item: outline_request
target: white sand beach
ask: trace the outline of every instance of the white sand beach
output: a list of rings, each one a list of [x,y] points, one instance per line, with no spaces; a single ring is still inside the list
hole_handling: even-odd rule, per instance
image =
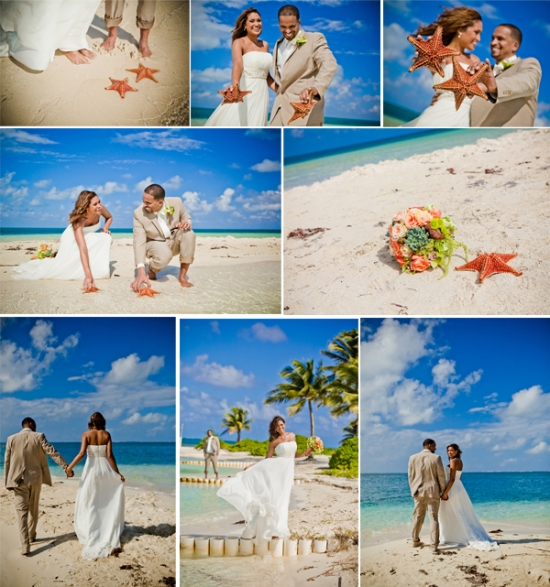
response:
[[[496,139],[481,138],[473,144],[413,156],[400,161],[389,160],[354,168],[325,181],[284,191],[284,305],[286,314],[429,315],[528,315],[547,314],[550,283],[550,257],[545,252],[550,242],[548,197],[550,182],[550,131],[543,129],[513,132]],[[467,245],[471,261],[480,253],[518,254],[509,264],[524,274],[518,277],[508,273],[495,274],[479,284],[477,273],[468,271],[456,272],[454,268],[466,263],[462,249],[455,251],[448,276],[439,280],[443,273],[441,269],[410,275],[403,273],[389,251],[386,234],[393,216],[409,206],[434,205],[456,223],[455,239]],[[299,228],[323,228],[328,229],[303,240],[286,238],[288,234]]]
[[[96,280],[100,291],[92,294],[83,294],[81,281],[36,280],[13,280],[13,267],[30,259],[41,241],[2,242],[0,246],[0,292],[2,313],[12,314],[203,314],[216,313],[281,314],[281,293],[280,239],[273,237],[263,238],[198,237],[194,264],[188,273],[194,288],[182,288],[177,280],[180,261],[175,256],[169,266],[161,271],[152,288],[161,293],[153,298],[144,296],[140,297],[129,288],[134,278],[134,260],[132,238],[115,239],[111,248],[111,279]],[[45,239],[56,251],[58,244]]]
[[[137,0],[126,0],[124,16],[118,31],[119,37],[116,48],[110,54],[100,47],[108,33],[104,22],[105,2],[100,3],[88,32],[89,45],[97,56],[88,64],[74,65],[58,51],[48,69],[42,72],[31,71],[11,58],[0,58],[0,74],[2,79],[0,124],[6,126],[186,126],[189,122],[189,3],[182,0],[158,0],[156,4],[155,21],[149,37],[149,43],[153,56],[142,59],[137,47],[140,32],[135,23]],[[104,91],[111,83],[109,77],[120,80],[127,78],[130,85],[139,91],[128,93],[123,100],[116,91]],[[140,62],[146,67],[159,70],[155,76],[159,83],[146,79],[136,83],[136,75],[125,70],[137,68]]]
[[[31,556],[21,557],[18,529],[16,523],[13,495],[2,486],[0,490],[0,525],[2,538],[0,552],[0,584],[12,587],[51,587],[56,584],[77,587],[151,585],[175,585],[176,536],[175,531],[175,508],[174,497],[155,493],[126,489],[125,530],[121,538],[122,551],[117,557],[112,556],[94,561],[84,561],[81,557],[82,548],[73,530],[74,505],[78,481],[54,479],[53,487],[43,486],[41,494],[40,515],[37,531],[37,540],[31,547]]]

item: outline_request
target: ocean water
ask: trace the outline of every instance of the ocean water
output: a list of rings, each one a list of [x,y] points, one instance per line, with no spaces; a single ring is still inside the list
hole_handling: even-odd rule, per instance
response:
[[[550,472],[516,473],[466,473],[462,475],[462,480],[473,504],[477,515],[482,522],[523,523],[543,527],[550,531]],[[411,526],[414,502],[410,494],[407,474],[361,474],[360,520],[362,533],[367,539]]]
[[[124,476],[126,480],[126,487],[150,490],[174,495],[176,485],[176,444],[172,442],[144,443],[139,442],[121,442],[113,444],[113,450],[119,470]],[[72,442],[51,442],[67,462],[71,462],[80,450],[80,443]],[[51,474],[57,477],[64,477],[63,470],[52,460],[48,457]],[[4,476],[4,459],[6,443],[0,443],[0,475]],[[85,461],[84,458],[75,468],[75,476],[80,478]]]
[[[349,147],[321,151],[316,153],[296,157],[286,158],[284,164],[284,183],[285,189],[301,186],[307,186],[336,176],[356,166],[363,166],[367,164],[375,164],[388,159],[402,160],[417,154],[426,154],[437,150],[472,144],[480,138],[497,138],[515,130],[505,129],[471,129],[435,130],[412,134],[407,129],[403,129],[403,138],[396,138],[381,140],[374,143],[357,144]],[[367,131],[371,140],[374,132],[383,137],[383,129],[372,131]],[[328,142],[330,144],[330,130],[327,130]],[[359,129],[357,131],[359,138],[364,131]]]
[[[180,483],[180,518],[182,526],[182,532],[186,532],[185,528],[195,527],[224,519],[237,513],[237,510],[224,500],[216,495],[220,486],[189,483]],[[240,470],[232,468],[230,474],[234,475]]]

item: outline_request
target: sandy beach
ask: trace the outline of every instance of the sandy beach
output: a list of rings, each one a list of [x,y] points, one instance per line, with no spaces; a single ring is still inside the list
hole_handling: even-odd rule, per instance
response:
[[[534,315],[547,313],[547,292],[550,287],[550,257],[544,252],[550,242],[548,201],[550,158],[550,131],[541,129],[514,132],[495,139],[482,138],[472,144],[409,157],[401,161],[389,160],[354,168],[325,181],[284,191],[284,305],[286,314],[461,315]],[[455,239],[467,245],[471,261],[480,253],[518,253],[509,265],[524,273],[519,278],[509,273],[493,275],[480,284],[476,272],[455,272],[454,268],[464,264],[466,260],[461,249],[455,251],[448,276],[441,280],[442,269],[410,275],[404,273],[389,251],[386,234],[393,215],[407,207],[432,204],[456,223]],[[322,228],[327,229],[305,239],[289,239],[286,235],[299,228]]]
[[[82,548],[73,530],[74,503],[79,479],[69,480],[54,479],[53,487],[42,486],[37,541],[31,547],[31,556],[23,557],[20,553],[19,535],[16,524],[13,495],[2,486],[0,490],[0,519],[2,540],[0,581],[2,585],[13,587],[50,587],[57,584],[75,587],[155,585],[175,585],[169,578],[175,578],[175,506],[173,497],[152,492],[142,492],[126,488],[126,499],[125,514],[126,527],[121,539],[122,552],[116,557],[112,556],[94,561],[84,561],[81,557]]]
[[[0,295],[2,299],[2,313],[15,314],[207,314],[211,313],[234,314],[241,313],[256,314],[271,313],[280,314],[281,271],[280,266],[280,238],[202,237],[198,236],[194,263],[188,273],[194,288],[182,288],[177,280],[180,262],[176,256],[167,268],[163,269],[153,287],[160,295],[153,297],[140,297],[129,288],[134,278],[134,263],[132,238],[114,239],[111,249],[111,279],[97,281],[100,292],[83,295],[80,281],[36,280],[14,280],[12,268],[31,258],[41,241],[2,242],[0,246]],[[56,250],[58,241],[44,240]]]
[[[301,536],[326,535],[329,540],[329,554],[274,558],[270,555],[232,558],[222,557],[202,558],[181,556],[181,584],[197,587],[213,587],[217,585],[236,587],[246,584],[253,584],[259,587],[277,585],[300,586],[311,585],[319,587],[336,586],[340,577],[342,587],[356,587],[358,580],[358,551],[357,547],[358,515],[358,480],[333,477],[317,474],[328,466],[328,456],[318,456],[313,463],[302,459],[296,460],[295,477],[300,483],[293,486],[289,514],[289,530]],[[220,520],[209,520],[206,527],[195,522],[191,525],[181,518],[181,535],[209,535],[240,536],[243,525],[234,525],[243,518],[236,510],[235,514]],[[220,462],[232,460],[261,460],[246,453],[232,453],[222,450],[219,458]],[[335,531],[355,535],[355,540],[344,540],[345,546],[338,551],[337,541],[332,537]],[[182,460],[187,456],[203,459],[202,452],[187,447],[182,450]],[[197,476],[203,476],[202,468],[197,467]],[[183,493],[187,484],[180,484]]]
[[[87,34],[89,44],[96,57],[90,63],[76,66],[58,51],[48,69],[42,72],[31,71],[11,58],[0,58],[0,74],[3,81],[1,93],[2,106],[0,124],[7,126],[188,126],[189,119],[189,3],[182,0],[158,0],[156,4],[155,21],[149,37],[149,43],[153,56],[142,59],[137,47],[140,32],[135,23],[137,0],[126,0],[116,48],[110,54],[100,47],[107,35],[104,19],[105,1],[99,5]],[[123,100],[116,91],[104,91],[111,83],[109,77],[120,80],[126,78],[137,92],[129,92]],[[159,83],[146,79],[136,83],[136,75],[125,70],[137,68],[140,62],[146,67],[159,70],[155,76]]]

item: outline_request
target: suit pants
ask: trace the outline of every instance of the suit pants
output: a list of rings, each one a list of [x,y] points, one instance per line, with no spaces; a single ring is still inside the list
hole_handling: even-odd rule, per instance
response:
[[[39,501],[41,490],[41,485],[22,485],[13,489],[15,501],[16,514],[20,537],[22,553],[27,554],[30,550],[30,542],[35,539],[39,512]]]
[[[415,506],[413,516],[413,522],[412,537],[413,543],[420,540],[419,536],[425,517],[426,511],[427,509],[430,520],[430,538],[432,547],[437,547],[439,544],[439,526],[438,513],[440,505],[440,498],[418,497],[415,496]]]
[[[162,268],[167,266],[175,255],[179,255],[180,263],[190,264],[193,263],[194,257],[196,234],[191,230],[186,230],[178,229],[172,233],[171,237],[165,241],[148,241],[146,244],[146,254],[149,259],[149,267],[154,273],[158,273]]]
[[[217,477],[218,473],[218,458],[216,454],[214,453],[206,453],[205,456],[205,476],[209,475],[208,474],[209,464],[211,464],[213,468],[216,475]]]
[[[141,29],[151,29],[154,22],[154,17],[156,0],[139,0],[138,3],[136,18],[136,25]],[[121,23],[123,15],[125,0],[106,0],[105,5],[105,23],[108,28],[114,27],[118,27]]]
[[[283,108],[279,108],[273,118],[269,121],[269,126],[278,127],[295,126],[293,125],[288,125],[289,116],[286,121],[283,118]],[[323,126],[323,121],[322,117],[321,120],[313,118],[312,119],[310,115],[305,123],[303,119],[299,120],[296,126]]]

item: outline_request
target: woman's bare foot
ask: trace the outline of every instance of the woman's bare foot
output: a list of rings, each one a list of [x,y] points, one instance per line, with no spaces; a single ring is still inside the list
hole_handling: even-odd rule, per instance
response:
[[[79,54],[80,53],[90,60],[94,59],[96,58],[96,54],[91,51],[87,49],[83,49],[79,50]]]
[[[152,55],[151,51],[148,44],[148,39],[150,30],[146,29],[141,29],[140,34],[139,46],[139,50],[143,57],[148,57]]]
[[[66,52],[62,52],[72,63],[77,65],[82,64],[88,64],[89,60],[84,54],[79,51],[70,51]]]
[[[108,51],[112,51],[115,48],[117,39],[117,27],[111,27],[110,29],[109,27],[109,32],[108,36],[104,42],[102,43],[101,47]]]

